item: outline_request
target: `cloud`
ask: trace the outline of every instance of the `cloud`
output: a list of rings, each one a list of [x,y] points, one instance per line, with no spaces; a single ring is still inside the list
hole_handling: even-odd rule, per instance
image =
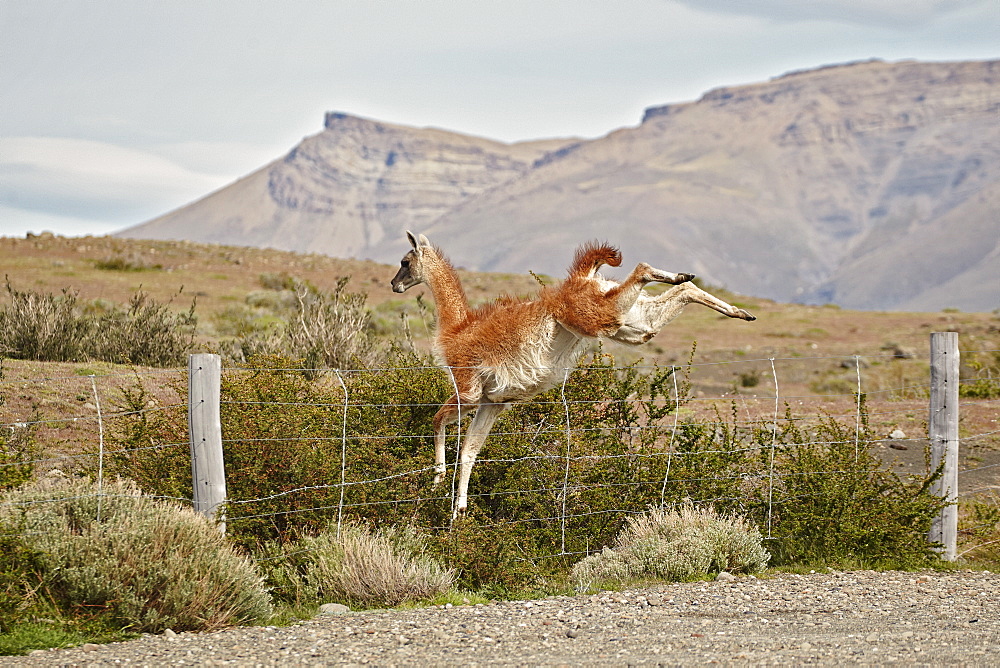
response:
[[[29,212],[69,219],[101,219],[110,224],[136,223],[201,196],[224,185],[228,179],[219,175],[195,171],[150,151],[130,148],[89,140],[43,137],[0,138],[0,206],[5,206],[4,231],[13,223],[14,212]]]
[[[754,16],[780,22],[813,21],[829,21],[886,27],[911,27],[921,25],[945,15],[979,7],[996,0],[759,0],[735,3],[730,0],[676,0],[692,8],[718,13]]]

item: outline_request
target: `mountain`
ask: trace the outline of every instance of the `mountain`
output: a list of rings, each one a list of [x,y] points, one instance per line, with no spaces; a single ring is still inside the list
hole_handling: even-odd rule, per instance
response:
[[[337,257],[379,257],[371,251],[389,237],[402,239],[404,228],[422,229],[463,200],[481,193],[528,172],[534,162],[565,142],[558,140],[520,143],[512,145],[440,130],[407,128],[331,112],[325,116],[325,131],[305,139],[285,156],[240,180],[193,203],[141,225],[122,231],[119,236],[138,238],[175,239],[324,253]]]
[[[434,129],[410,128],[328,113],[324,131],[303,141],[282,159],[193,204],[119,234],[130,237],[167,238],[271,247],[396,262],[405,249],[404,229],[424,232],[460,265],[476,270],[561,274],[578,243],[598,237],[622,246],[626,266],[642,260],[671,271],[693,271],[707,281],[739,292],[784,301],[837,304],[860,309],[936,310],[947,307],[984,312],[1000,305],[1000,61],[937,63],[871,61],[785,74],[768,82],[709,91],[699,101],[647,109],[641,123],[592,140],[566,139],[506,144]]]

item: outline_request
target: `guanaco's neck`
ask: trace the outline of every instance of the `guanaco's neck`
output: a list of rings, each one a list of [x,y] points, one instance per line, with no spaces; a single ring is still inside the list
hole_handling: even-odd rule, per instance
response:
[[[431,252],[425,251],[422,261],[425,280],[433,295],[437,313],[437,327],[439,332],[449,331],[461,325],[467,320],[469,313],[469,304],[456,272],[448,260],[435,250]]]

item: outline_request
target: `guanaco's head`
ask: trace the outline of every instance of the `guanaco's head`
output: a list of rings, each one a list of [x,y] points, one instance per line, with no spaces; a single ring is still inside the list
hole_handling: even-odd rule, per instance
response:
[[[424,235],[416,236],[408,230],[406,234],[412,248],[400,261],[400,268],[391,281],[391,285],[394,292],[400,293],[424,281],[423,264],[424,255],[432,248],[430,243]]]

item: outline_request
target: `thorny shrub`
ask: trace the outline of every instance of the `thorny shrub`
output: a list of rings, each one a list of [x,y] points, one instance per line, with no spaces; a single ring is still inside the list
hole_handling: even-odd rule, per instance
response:
[[[1000,567],[1000,493],[992,491],[975,496],[964,502],[960,507],[958,534],[958,556],[962,556],[968,554],[975,558],[978,563],[995,571]]]
[[[773,487],[759,486],[758,507],[773,510],[770,520],[777,538],[772,548],[776,563],[857,564],[880,568],[911,568],[927,566],[938,560],[933,545],[926,540],[933,520],[944,506],[943,500],[930,494],[929,487],[940,475],[940,469],[921,479],[904,480],[883,465],[871,446],[873,439],[862,394],[859,427],[844,425],[829,417],[812,433],[803,432],[790,414],[786,415],[785,425],[776,441]],[[768,490],[773,494],[772,503],[766,503]]]
[[[0,491],[19,485],[31,479],[33,473],[34,461],[37,457],[38,449],[35,439],[34,423],[38,420],[34,419],[29,421],[0,426]],[[0,381],[4,380],[3,359],[0,356]],[[0,392],[0,408],[5,404],[6,396]]]
[[[451,511],[440,490],[433,493],[430,486],[431,420],[439,402],[446,398],[450,383],[436,367],[424,365],[412,354],[399,353],[393,370],[315,373],[300,361],[274,357],[255,358],[247,368],[223,374],[221,413],[229,504],[226,511],[230,534],[248,548],[271,539],[290,540],[299,531],[319,532],[344,508],[347,517],[386,523],[411,521],[425,505],[434,506],[440,521]],[[111,459],[112,472],[135,479],[145,489],[170,496],[191,496],[190,461],[183,408],[153,412],[141,411],[148,398],[140,385],[124,392],[122,410],[136,412],[118,424]],[[179,396],[187,390],[176,386]],[[342,474],[347,486],[339,486]],[[343,386],[348,388],[346,405]]]
[[[0,635],[24,619],[32,605],[39,584],[38,573],[41,569],[40,562],[41,555],[35,550],[29,547],[22,535],[24,526],[8,521],[0,521]]]
[[[1000,350],[985,351],[972,353],[963,356],[961,374],[962,379],[958,390],[961,397],[980,399],[995,399],[1000,398]]]
[[[31,426],[26,424],[5,428],[6,434],[0,432],[0,490],[17,486],[31,479],[33,472],[33,460],[37,451]]]

